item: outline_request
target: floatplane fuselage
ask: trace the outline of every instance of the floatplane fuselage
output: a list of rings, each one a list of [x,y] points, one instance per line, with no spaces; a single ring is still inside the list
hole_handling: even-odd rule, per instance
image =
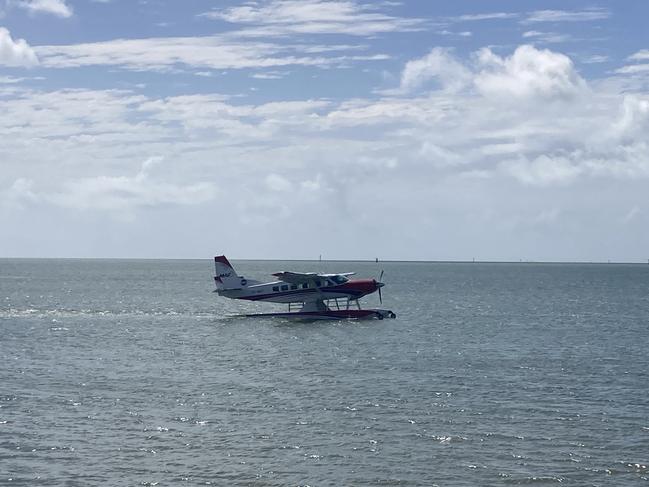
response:
[[[279,272],[272,275],[278,279],[270,282],[261,282],[238,275],[226,257],[222,255],[214,258],[216,274],[214,278],[218,294],[227,298],[289,304],[289,313],[270,313],[258,314],[253,316],[276,316],[294,318],[322,319],[361,318],[374,318],[397,317],[392,311],[380,309],[361,309],[358,300],[367,295],[379,291],[385,284],[374,279],[349,279],[354,273],[329,274],[313,273]]]

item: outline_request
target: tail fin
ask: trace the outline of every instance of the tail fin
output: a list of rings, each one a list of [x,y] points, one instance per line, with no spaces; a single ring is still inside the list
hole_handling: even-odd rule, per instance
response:
[[[247,282],[243,277],[238,275],[234,270],[232,266],[224,255],[214,257],[215,265],[215,269],[216,273],[214,278],[217,290],[218,291],[229,289],[240,289],[246,286]]]

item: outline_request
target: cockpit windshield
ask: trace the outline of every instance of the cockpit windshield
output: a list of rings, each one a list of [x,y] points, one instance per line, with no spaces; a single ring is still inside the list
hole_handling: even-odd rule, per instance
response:
[[[334,283],[338,284],[342,284],[348,281],[349,280],[347,277],[340,275],[334,275],[336,276],[332,276],[331,279]]]

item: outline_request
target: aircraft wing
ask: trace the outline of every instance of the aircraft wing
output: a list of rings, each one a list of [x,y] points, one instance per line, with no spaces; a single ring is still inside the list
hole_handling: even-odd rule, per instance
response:
[[[283,281],[293,284],[299,284],[311,282],[320,276],[316,273],[304,273],[290,272],[284,271],[282,272],[273,273],[272,275]]]
[[[354,273],[329,274],[311,273],[302,273],[286,271],[275,273],[271,274],[283,281],[293,284],[301,284],[305,283],[312,282],[316,279],[321,278],[325,278],[339,275],[346,276],[353,275]]]

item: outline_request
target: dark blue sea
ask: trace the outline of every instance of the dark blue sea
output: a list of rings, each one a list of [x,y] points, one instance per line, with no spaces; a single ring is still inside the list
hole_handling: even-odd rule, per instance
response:
[[[0,485],[51,486],[159,485],[324,486],[486,486],[511,485],[646,486],[649,478],[649,265],[399,263],[234,261],[235,268],[247,277],[262,279],[279,270],[356,271],[360,277],[375,277],[384,269],[384,306],[397,312],[397,320],[301,322],[233,317],[239,313],[277,309],[263,304],[231,301],[213,294],[213,268],[211,260],[0,260]],[[365,306],[378,306],[377,297],[368,296]]]

